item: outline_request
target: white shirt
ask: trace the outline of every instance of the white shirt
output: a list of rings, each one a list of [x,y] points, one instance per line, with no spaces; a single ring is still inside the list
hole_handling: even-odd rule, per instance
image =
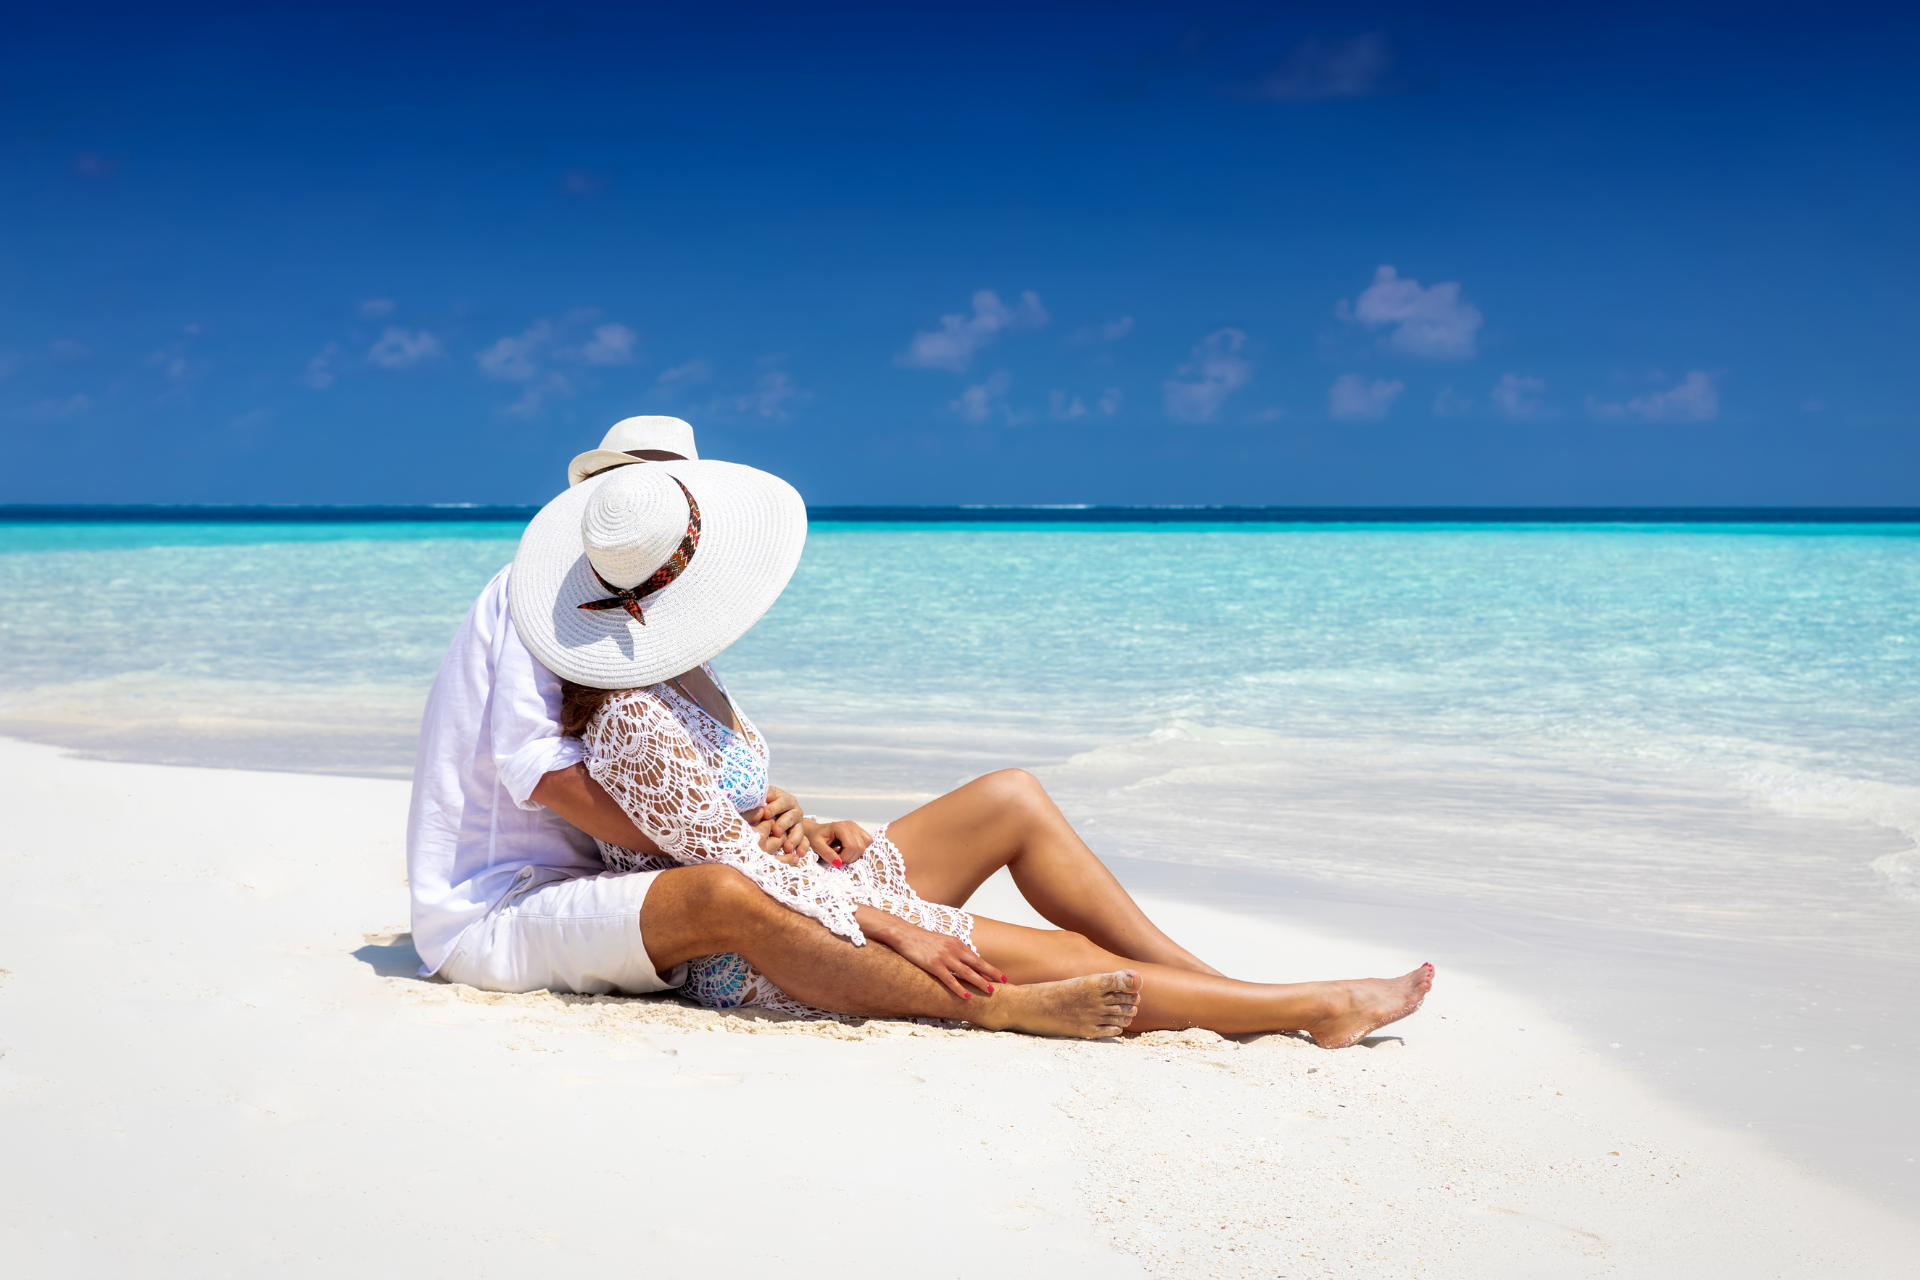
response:
[[[453,951],[461,934],[503,897],[523,868],[548,869],[555,877],[599,874],[604,868],[593,839],[527,798],[544,774],[582,760],[582,742],[560,734],[561,681],[534,658],[520,640],[509,613],[508,567],[501,570],[481,592],[453,639],[428,696],[419,740],[407,838],[413,940],[427,974],[436,971]]]

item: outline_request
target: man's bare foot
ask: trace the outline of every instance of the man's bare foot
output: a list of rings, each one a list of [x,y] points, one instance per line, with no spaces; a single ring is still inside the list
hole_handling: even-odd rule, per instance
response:
[[[1302,1028],[1324,1049],[1347,1048],[1378,1028],[1407,1017],[1419,1008],[1432,984],[1434,973],[1432,964],[1424,964],[1407,975],[1389,980],[1374,979],[1329,983],[1332,1011],[1328,1017]]]
[[[1036,1034],[1074,1038],[1107,1038],[1120,1035],[1136,1015],[1142,976],[1130,969],[1049,983],[997,985],[989,999],[975,998],[966,1012],[968,1020],[988,1029],[1021,1031]]]

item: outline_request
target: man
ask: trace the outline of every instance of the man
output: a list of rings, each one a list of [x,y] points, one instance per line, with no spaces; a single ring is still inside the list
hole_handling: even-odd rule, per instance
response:
[[[817,1007],[859,1016],[963,1018],[984,1027],[1078,1036],[1110,1034],[1116,1017],[1129,1017],[1093,979],[967,992],[948,974],[943,982],[876,941],[857,948],[770,898],[733,869],[714,865],[622,874],[606,872],[592,839],[651,853],[657,849],[587,773],[580,740],[562,735],[560,679],[533,658],[511,624],[507,568],[482,591],[454,638],[429,695],[423,720],[408,827],[408,856],[414,938],[424,972],[492,990],[640,994],[679,986],[687,959],[714,953],[738,952],[786,992]],[[572,485],[608,469],[670,459],[698,459],[691,426],[675,417],[635,417],[614,425],[598,449],[577,456],[568,469]],[[760,812],[750,814],[769,852],[807,841],[824,854],[836,842],[865,846],[866,834],[853,824],[812,824],[789,796],[775,788]]]

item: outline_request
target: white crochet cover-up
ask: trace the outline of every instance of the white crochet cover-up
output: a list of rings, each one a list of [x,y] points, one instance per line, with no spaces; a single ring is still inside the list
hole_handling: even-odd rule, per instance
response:
[[[764,801],[769,753],[764,740],[736,703],[732,704],[741,732],[729,730],[669,683],[618,692],[603,703],[583,733],[589,772],[662,852],[661,856],[645,855],[599,841],[602,858],[612,871],[652,870],[708,862],[732,865],[779,902],[812,918],[856,945],[866,944],[853,912],[858,904],[877,908],[924,928],[956,937],[971,948],[972,917],[959,909],[922,900],[906,881],[903,857],[880,826],[864,856],[836,871],[807,849],[798,866],[789,866],[759,849],[756,835],[740,815]],[[686,994],[711,1007],[759,1006],[807,1018],[840,1018],[796,1000],[738,957],[724,954],[691,961]],[[710,665],[703,667],[726,695]]]

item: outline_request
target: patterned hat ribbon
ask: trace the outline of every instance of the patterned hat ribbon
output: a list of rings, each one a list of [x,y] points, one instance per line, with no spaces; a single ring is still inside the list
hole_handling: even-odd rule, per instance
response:
[[[611,597],[583,603],[576,607],[583,610],[600,611],[621,608],[642,625],[646,624],[640,601],[644,597],[660,591],[677,579],[687,568],[699,544],[701,529],[701,513],[693,495],[677,477],[673,477],[688,501],[689,519],[686,533],[678,547],[663,565],[644,581],[631,588],[619,588],[608,582],[589,562],[589,566],[602,587],[614,593]]]

